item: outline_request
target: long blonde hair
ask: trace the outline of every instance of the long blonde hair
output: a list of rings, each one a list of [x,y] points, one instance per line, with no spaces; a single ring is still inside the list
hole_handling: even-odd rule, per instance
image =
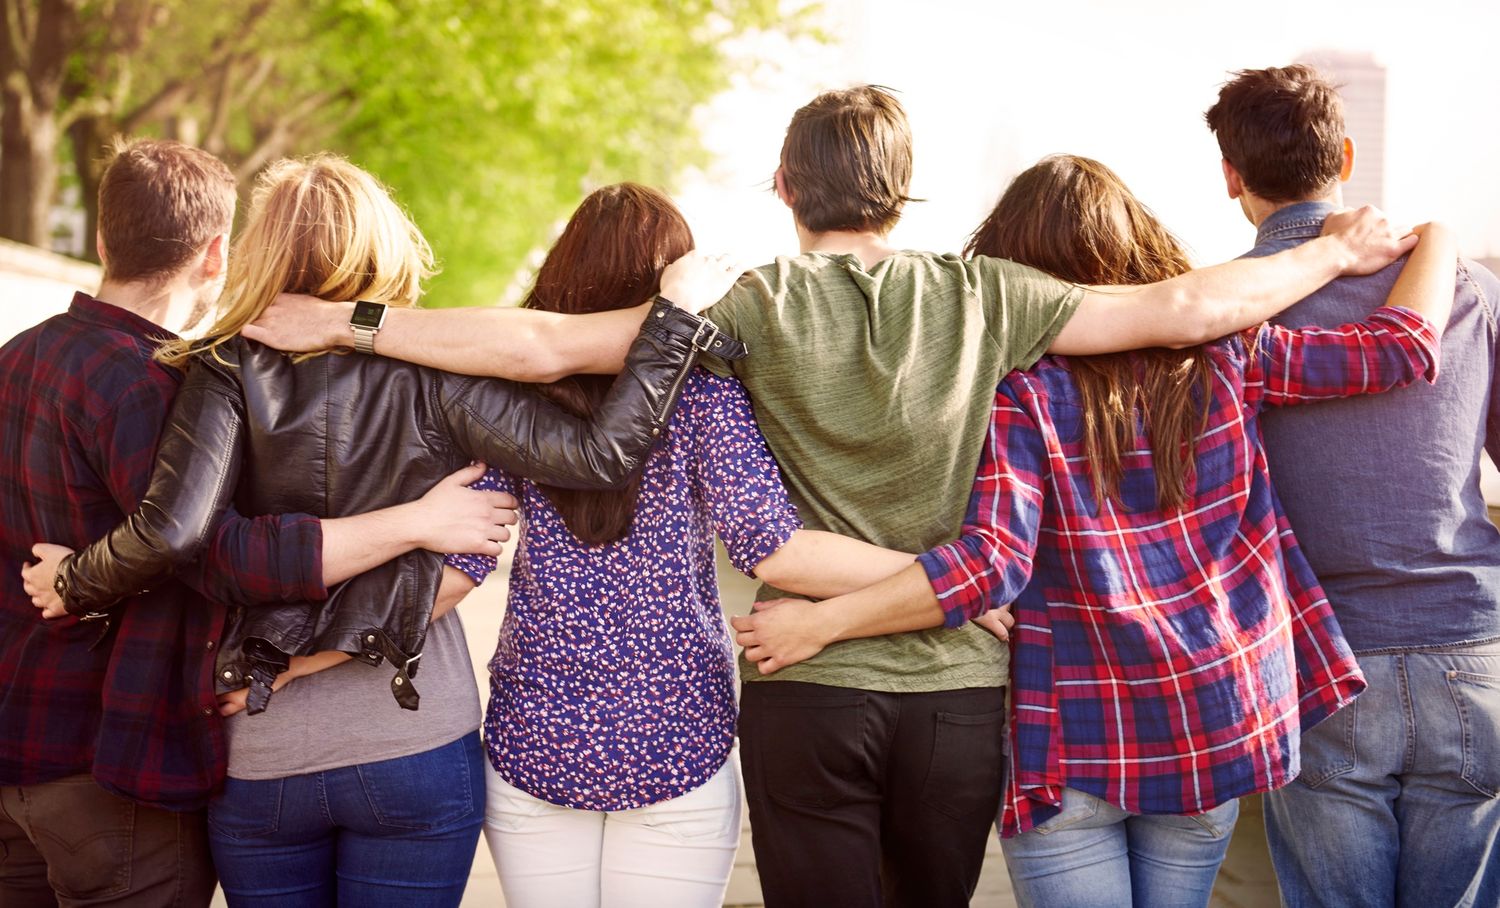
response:
[[[375,178],[338,155],[321,154],[303,159],[284,159],[271,164],[256,183],[247,224],[233,244],[227,278],[214,323],[201,340],[171,340],[157,350],[157,360],[180,367],[193,355],[205,351],[217,356],[217,348],[258,318],[281,292],[309,294],[330,301],[365,300],[399,306],[414,306],[420,297],[422,281],[434,273],[433,252],[418,228]]]

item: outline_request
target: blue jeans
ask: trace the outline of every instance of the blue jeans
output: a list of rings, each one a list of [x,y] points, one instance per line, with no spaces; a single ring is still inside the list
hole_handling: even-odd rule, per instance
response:
[[[223,794],[211,804],[208,819],[212,852],[228,902],[235,908],[310,908],[339,905],[367,907],[433,908],[459,905],[475,855],[485,810],[484,753],[478,732],[417,755],[272,780],[228,780]]]
[[[1268,840],[1285,904],[1291,908],[1410,906],[1422,908],[1500,906],[1500,689],[1500,644],[1358,656],[1369,686],[1355,702],[1303,736],[1300,778],[1265,799]]]
[[[1000,841],[1020,908],[1203,908],[1208,904],[1215,877],[1224,858],[1239,811],[1237,799],[1198,815],[1135,815],[1076,789],[1064,788],[1061,813],[1021,835]]]

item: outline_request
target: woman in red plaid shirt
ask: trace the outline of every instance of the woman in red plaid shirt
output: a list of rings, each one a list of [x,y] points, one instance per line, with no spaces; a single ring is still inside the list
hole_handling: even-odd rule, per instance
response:
[[[818,605],[785,599],[735,623],[748,656],[768,672],[802,659],[832,641],[946,623],[953,627],[993,607],[1014,601],[1010,765],[999,825],[1020,904],[1082,906],[1205,906],[1237,815],[1237,797],[1279,787],[1297,775],[1300,732],[1351,701],[1365,683],[1274,496],[1256,419],[1261,408],[1374,392],[1437,376],[1438,337],[1451,305],[1455,244],[1445,230],[1428,225],[1387,305],[1357,325],[1296,331],[1268,326],[1202,346],[1081,358],[1050,356],[1001,382],[961,539],[924,554],[917,565],[881,584]],[[1090,159],[1058,155],[1019,175],[971,241],[968,253],[1002,256],[1081,284],[1143,284],[1169,278],[1190,268],[1181,246],[1110,170]]]

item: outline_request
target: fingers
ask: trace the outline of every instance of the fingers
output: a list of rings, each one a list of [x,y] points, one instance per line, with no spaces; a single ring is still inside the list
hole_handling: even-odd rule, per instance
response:
[[[753,631],[755,626],[754,622],[750,616],[731,616],[729,619],[732,627],[738,632],[746,632]]]
[[[1404,255],[1408,253],[1417,246],[1420,237],[1418,233],[1410,233],[1397,242],[1397,256]]]
[[[481,494],[485,495],[486,499],[492,507],[499,508],[508,509],[513,511],[519,509],[519,503],[514,496],[505,492],[483,490]]]
[[[496,524],[509,525],[513,525],[517,524],[519,519],[516,511],[509,507],[492,507],[491,516],[491,520]]]
[[[240,333],[244,338],[271,346],[271,333],[257,324],[251,323],[241,328]]]
[[[467,486],[481,479],[488,468],[482,463],[475,462],[465,466],[445,477],[442,483],[449,483]]]

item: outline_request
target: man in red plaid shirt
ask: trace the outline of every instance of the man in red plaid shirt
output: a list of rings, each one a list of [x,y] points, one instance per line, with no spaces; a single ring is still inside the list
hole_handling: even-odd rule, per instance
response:
[[[452,477],[422,499],[421,507],[321,522],[308,514],[229,519],[219,527],[203,559],[182,579],[128,599],[97,620],[44,621],[25,587],[19,570],[39,538],[82,546],[102,536],[137,506],[148,485],[159,436],[182,375],[151,360],[157,342],[196,320],[222,287],[237,187],[231,172],[210,154],[177,143],[142,141],[121,148],[105,173],[100,190],[99,246],[106,273],[97,298],[79,292],[67,313],[27,330],[0,349],[0,905],[15,908],[73,903],[120,905],[208,904],[216,882],[207,847],[203,807],[224,776],[226,755],[212,675],[226,604],[320,600],[333,583],[416,547],[461,551],[484,518],[484,536],[497,494],[465,491]]]

